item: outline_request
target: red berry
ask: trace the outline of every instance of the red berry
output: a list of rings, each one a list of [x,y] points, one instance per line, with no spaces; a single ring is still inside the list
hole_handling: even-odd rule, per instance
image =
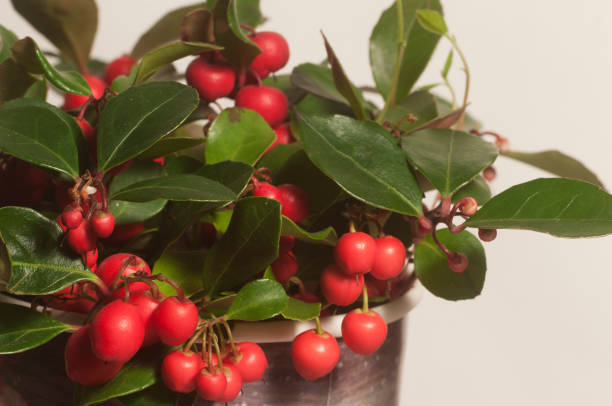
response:
[[[130,276],[140,271],[150,276],[151,271],[147,263],[141,258],[132,254],[126,253],[119,253],[110,256],[100,263],[97,269],[96,273],[108,287],[112,288],[113,283],[117,280],[117,287],[121,282],[120,276]],[[145,291],[149,289],[149,285],[144,282],[133,282],[129,284],[130,295],[140,291]],[[114,297],[119,298],[123,298],[125,293],[124,286],[114,292]],[[123,272],[119,275],[119,271],[123,268]]]
[[[80,225],[75,228],[71,229],[67,233],[67,240],[68,244],[75,252],[79,254],[83,254],[89,251],[96,249],[96,245],[97,239],[92,229],[91,231],[90,223],[87,221],[82,221]]]
[[[402,271],[406,257],[406,249],[403,243],[398,239],[392,236],[385,236],[375,240],[376,245],[374,263],[370,272],[371,275],[378,279],[387,280],[396,277]]]
[[[230,363],[238,370],[244,383],[254,382],[262,379],[268,365],[268,361],[261,347],[255,343],[251,342],[241,342],[236,345],[239,354],[230,353],[223,361],[223,365]]]
[[[286,65],[289,59],[289,47],[287,42],[283,36],[275,32],[259,32],[249,37],[262,51],[253,61],[250,66],[257,74],[262,79],[266,78],[269,74],[278,71]]]
[[[95,134],[95,130],[87,120],[83,118],[76,118],[77,122],[82,131],[84,137],[90,147],[92,146],[92,142],[93,142],[93,146],[95,146]]]
[[[86,265],[88,268],[92,269],[92,271],[96,269],[97,267],[98,254],[98,250],[96,247],[96,249],[89,251],[88,251],[82,255],[83,261]]]
[[[336,339],[330,334],[326,332],[319,334],[314,330],[307,330],[297,336],[292,343],[291,350],[293,365],[297,372],[304,378],[308,380],[315,380],[326,375],[333,370],[339,360],[340,350]]]
[[[337,264],[346,274],[364,273],[370,272],[374,263],[376,252],[376,241],[369,235],[362,232],[351,232],[343,235],[338,241],[334,250],[334,257]]]
[[[210,401],[215,401],[223,395],[227,386],[227,379],[222,369],[218,368],[214,368],[211,372],[206,369],[202,369],[200,374],[196,376],[196,390],[199,396],[204,399]]]
[[[153,314],[159,305],[159,301],[153,298],[149,292],[138,292],[130,297],[130,303],[134,304],[137,310],[140,315],[145,327],[145,334],[142,346],[148,346],[160,341],[153,324]]]
[[[216,242],[217,238],[217,231],[215,227],[212,223],[206,222],[202,222],[200,230],[200,239],[204,247],[209,248]]]
[[[493,166],[488,166],[490,167],[485,168],[482,173],[483,178],[487,181],[490,182],[494,180],[496,176],[496,171]]]
[[[66,373],[70,380],[85,386],[97,385],[101,385],[111,380],[119,371],[123,364],[119,362],[106,362],[97,358],[93,352],[90,343],[90,325],[85,325],[71,335],[65,347],[65,365]]]
[[[96,315],[91,324],[91,340],[92,348],[96,356],[102,360],[114,362],[126,362],[133,357],[140,348],[143,342],[145,331],[145,327],[140,315],[134,305],[119,300],[115,300],[102,308]]]
[[[365,282],[367,293],[369,297],[381,297],[386,296],[388,289],[388,284],[386,280],[381,280],[377,279],[370,274],[365,274]]]
[[[110,84],[119,76],[129,76],[132,66],[136,64],[136,60],[129,55],[125,54],[110,62],[105,68],[104,77],[107,83]]]
[[[282,214],[289,218],[295,222],[300,223],[308,217],[310,210],[310,204],[308,195],[300,188],[291,184],[285,184],[278,187],[281,194],[281,202],[282,206],[281,208]]]
[[[186,69],[186,79],[188,84],[197,90],[201,99],[208,101],[214,101],[222,97],[228,96],[234,88],[236,77],[235,71],[226,63],[222,62],[210,63],[206,57],[202,56],[193,60]]]
[[[63,222],[61,213],[56,219],[56,222],[60,227],[63,232],[65,232],[69,229],[67,227]]]
[[[90,220],[92,228],[98,237],[102,238],[106,238],[110,236],[113,232],[115,227],[115,220],[113,215],[107,210],[96,210]]]
[[[77,283],[70,286],[60,291],[48,296],[46,296],[44,300],[48,307],[66,311],[84,314],[90,313],[95,305],[94,301],[80,297],[84,287]],[[86,288],[86,294],[95,299],[97,299],[97,294],[95,290],[91,288]]]
[[[497,230],[495,229],[479,229],[478,231],[478,235],[481,240],[485,242],[489,242],[494,241],[497,235]]]
[[[282,236],[280,237],[279,246],[279,254],[287,253],[288,252],[292,250],[293,250],[295,243],[295,237],[291,236]]]
[[[167,388],[174,391],[182,393],[190,393],[196,389],[196,379],[203,367],[203,362],[196,352],[186,352],[179,350],[175,350],[167,355],[162,362],[161,371],[162,379]]]
[[[84,74],[83,76],[89,85],[91,89],[93,97],[97,99],[101,98],[107,85],[102,79],[94,75]],[[76,109],[80,107],[87,101],[89,97],[88,96],[65,93],[65,99],[63,107],[64,110],[71,110]]]
[[[144,228],[144,223],[141,222],[132,224],[122,225],[115,226],[113,233],[105,240],[112,244],[120,245],[124,244],[142,232]]]
[[[271,127],[275,127],[283,122],[287,116],[288,110],[288,100],[284,93],[280,90],[273,87],[249,85],[240,89],[236,96],[236,106],[250,109],[255,111],[260,114]]]
[[[226,380],[226,386],[225,390],[221,396],[217,400],[217,402],[230,402],[234,400],[240,393],[242,389],[242,378],[239,371],[231,364],[223,365],[223,370]]]
[[[323,271],[321,277],[321,289],[324,296],[329,303],[335,304],[341,306],[347,306],[355,302],[362,292],[364,284],[364,279],[363,274],[349,275],[343,272],[335,265],[328,265]]]
[[[478,204],[476,200],[472,197],[466,197],[456,204],[461,207],[461,212],[466,215],[471,216],[475,214],[478,208]]]
[[[161,302],[153,316],[153,324],[160,339],[164,344],[171,346],[180,345],[193,335],[197,326],[199,317],[197,309],[193,302],[187,299],[180,300],[176,297],[169,297]]]
[[[462,273],[466,268],[469,262],[467,256],[462,253],[456,252],[452,252],[448,257],[447,261],[450,269],[454,272],[458,273]]]
[[[361,309],[355,309],[347,314],[343,319],[342,324],[342,336],[346,345],[354,352],[363,355],[367,355],[373,353],[381,346],[385,339],[387,334],[387,326],[384,320],[377,312],[370,310],[364,313]]]
[[[287,282],[290,278],[296,274],[298,269],[298,264],[297,260],[295,256],[291,251],[287,253],[281,254],[279,256],[271,265],[272,270],[277,281],[281,283]]]
[[[253,186],[255,186],[253,192],[253,196],[257,196],[264,197],[271,199],[276,200],[280,202],[282,198],[280,190],[276,187],[266,182],[258,182]]]
[[[295,142],[294,138],[292,137],[290,128],[289,124],[283,124],[274,128],[276,136],[275,141],[270,145],[266,151],[266,153],[268,152],[276,146],[280,144],[289,144]]]

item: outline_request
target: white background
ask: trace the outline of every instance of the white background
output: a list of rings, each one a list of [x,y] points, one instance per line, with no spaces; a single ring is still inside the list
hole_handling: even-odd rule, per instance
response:
[[[612,237],[584,240],[563,240],[529,232],[501,231],[497,240],[487,246],[488,274],[483,294],[475,300],[458,303],[446,302],[427,294],[410,318],[402,381],[401,404],[422,406],[451,404],[460,406],[519,405],[612,405],[612,268],[610,261]],[[469,60],[473,77],[471,110],[488,128],[506,135],[516,149],[530,151],[557,148],[584,161],[612,188],[611,135],[608,126],[612,104],[612,3],[605,1],[516,0],[512,1],[466,0],[445,2],[446,18]],[[379,15],[392,1],[335,0],[283,1],[261,0],[269,21],[264,27],[281,32],[290,42],[292,56],[287,71],[301,62],[318,62],[325,56],[319,30],[325,32],[350,77],[358,84],[373,84],[368,65],[368,38]],[[165,11],[192,1],[131,1],[103,0],[101,4],[99,34],[92,55],[107,60],[130,50],[140,33]],[[492,186],[498,192],[515,183],[546,174],[502,159],[496,165],[499,177]],[[12,11],[8,0],[0,4],[0,22],[21,35],[39,36]],[[422,84],[436,82],[449,46],[443,41]],[[456,63],[451,78],[459,93],[462,88],[463,76]]]

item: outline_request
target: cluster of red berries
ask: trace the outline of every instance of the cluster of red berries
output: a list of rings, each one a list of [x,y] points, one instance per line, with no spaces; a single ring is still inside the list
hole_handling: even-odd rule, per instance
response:
[[[254,178],[252,180],[254,188],[253,191],[253,196],[260,196],[275,200],[281,203],[281,213],[295,222],[299,223],[306,219],[310,213],[310,201],[307,193],[297,186],[292,184],[284,184],[277,187],[268,182],[258,180]]]

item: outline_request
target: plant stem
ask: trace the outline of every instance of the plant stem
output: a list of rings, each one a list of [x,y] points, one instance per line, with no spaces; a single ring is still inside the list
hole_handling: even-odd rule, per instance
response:
[[[367,287],[365,283],[364,282],[363,291],[363,305],[362,309],[363,313],[367,313],[369,310],[368,295],[367,291]]]
[[[463,111],[458,121],[457,130],[461,130],[463,124],[463,120],[465,115],[465,110],[467,106],[470,87],[470,72],[466,58],[459,46],[457,42],[455,37],[447,34],[446,37],[451,43],[453,47],[459,55],[461,59],[466,77],[466,81],[463,102],[462,107]]]
[[[394,104],[400,77],[401,66],[406,46],[406,42],[404,38],[404,27],[403,4],[403,0],[396,0],[398,19],[397,23],[398,35],[398,50],[392,80],[391,87],[382,111],[378,115],[376,122],[380,124],[383,122],[389,108]]]
[[[316,331],[318,335],[322,335],[324,334],[324,330],[323,330],[320,322],[319,317],[315,317],[316,329]]]

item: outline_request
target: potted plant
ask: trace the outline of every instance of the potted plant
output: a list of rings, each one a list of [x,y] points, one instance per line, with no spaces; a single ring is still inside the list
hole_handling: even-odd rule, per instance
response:
[[[16,403],[44,392],[46,404],[66,404],[60,389],[76,382],[75,403],[84,406],[114,399],[127,405],[232,402],[251,404],[317,404],[316,392],[335,404],[396,403],[394,369],[402,343],[401,317],[418,301],[420,285],[445,300],[476,298],[482,290],[487,266],[482,242],[495,240],[497,229],[526,229],[563,237],[592,237],[612,233],[612,198],[595,175],[572,157],[559,153],[516,153],[501,135],[485,130],[468,114],[470,73],[466,56],[444,22],[440,3],[396,0],[381,16],[369,40],[374,87],[356,87],[348,78],[329,41],[322,35],[327,61],[297,65],[290,75],[273,74],[286,65],[290,48],[280,33],[257,30],[263,19],[256,0],[218,0],[173,10],[143,34],[131,52],[106,63],[88,58],[98,22],[95,0],[52,2],[13,0],[15,9],[58,48],[44,53],[31,37],[21,38],[1,25],[0,72],[0,291],[0,350],[5,390],[0,395]],[[496,175],[492,165],[500,154],[564,176],[529,181],[492,196],[487,183]],[[440,42],[451,48],[438,85],[413,87]],[[447,76],[457,58],[466,75],[465,94],[457,95]],[[61,95],[62,103],[48,103],[48,89]],[[177,71],[173,62],[190,57],[188,68]],[[49,375],[58,380],[52,391],[42,386]],[[378,94],[384,102],[372,103],[368,94]]]

